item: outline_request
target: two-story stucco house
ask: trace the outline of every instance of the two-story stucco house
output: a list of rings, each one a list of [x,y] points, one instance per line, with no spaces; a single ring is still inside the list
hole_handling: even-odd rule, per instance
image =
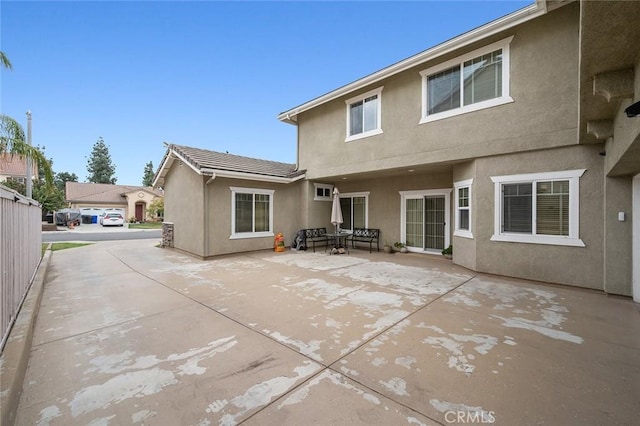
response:
[[[203,257],[271,247],[273,232],[283,232],[288,239],[300,228],[329,226],[331,188],[340,188],[345,228],[361,227],[380,228],[383,240],[404,242],[411,252],[437,254],[452,244],[453,262],[476,271],[597,289],[616,294],[640,296],[640,117],[628,117],[624,109],[640,99],[640,9],[635,2],[541,1],[279,114],[279,120],[298,127],[298,165],[282,165],[283,170],[229,168],[216,153],[188,148],[170,145],[155,180],[166,190],[165,219],[175,223],[175,247]],[[252,226],[238,228],[239,217],[247,214]]]

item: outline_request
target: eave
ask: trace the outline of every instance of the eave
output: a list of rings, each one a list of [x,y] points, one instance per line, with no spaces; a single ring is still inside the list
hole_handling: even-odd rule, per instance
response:
[[[153,187],[164,185],[164,180],[171,167],[176,160],[189,167],[192,171],[201,176],[207,176],[211,178],[206,182],[209,183],[218,178],[242,179],[246,180],[286,184],[295,182],[305,178],[305,172],[292,177],[285,177],[243,172],[212,168],[199,168],[179,153],[172,149],[169,149],[162,161],[153,182]]]
[[[278,119],[283,122],[295,125],[297,124],[297,115],[301,113],[354,92],[426,62],[436,59],[448,53],[465,47],[488,37],[536,18],[547,13],[549,9],[562,6],[565,2],[557,2],[547,6],[547,0],[536,0],[535,3],[463,34],[390,66],[305,103],[279,114]]]

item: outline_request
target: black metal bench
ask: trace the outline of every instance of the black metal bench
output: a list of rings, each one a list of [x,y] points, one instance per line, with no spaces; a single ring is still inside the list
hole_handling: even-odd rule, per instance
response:
[[[322,227],[323,228],[314,228],[304,229],[305,236],[307,248],[310,242],[313,248],[313,252],[315,252],[316,243],[320,246],[323,245],[326,247],[329,241],[329,239],[326,234],[326,228]]]
[[[378,251],[380,251],[379,246],[379,240],[380,230],[372,228],[354,228],[351,236],[350,237],[352,243],[352,247],[356,249],[356,242],[369,243],[369,248],[371,254],[372,251],[373,243],[375,243]]]

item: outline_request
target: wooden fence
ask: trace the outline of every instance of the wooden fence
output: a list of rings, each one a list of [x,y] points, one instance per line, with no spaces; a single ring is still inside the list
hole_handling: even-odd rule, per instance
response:
[[[17,316],[23,301],[31,285],[41,259],[42,235],[42,217],[41,208],[39,204],[0,184],[0,313],[2,340],[0,346],[0,353],[4,346],[12,326]]]

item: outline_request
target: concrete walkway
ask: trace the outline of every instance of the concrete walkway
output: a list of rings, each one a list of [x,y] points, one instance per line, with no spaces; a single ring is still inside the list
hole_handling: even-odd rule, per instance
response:
[[[350,255],[332,256],[302,252],[261,252],[202,261],[154,245],[155,241],[106,242],[53,253],[36,328],[16,424],[21,425],[194,425],[409,424],[593,425],[636,424],[640,415],[640,310],[630,299],[611,297],[595,292],[476,274],[434,256],[374,253],[353,249]]]

